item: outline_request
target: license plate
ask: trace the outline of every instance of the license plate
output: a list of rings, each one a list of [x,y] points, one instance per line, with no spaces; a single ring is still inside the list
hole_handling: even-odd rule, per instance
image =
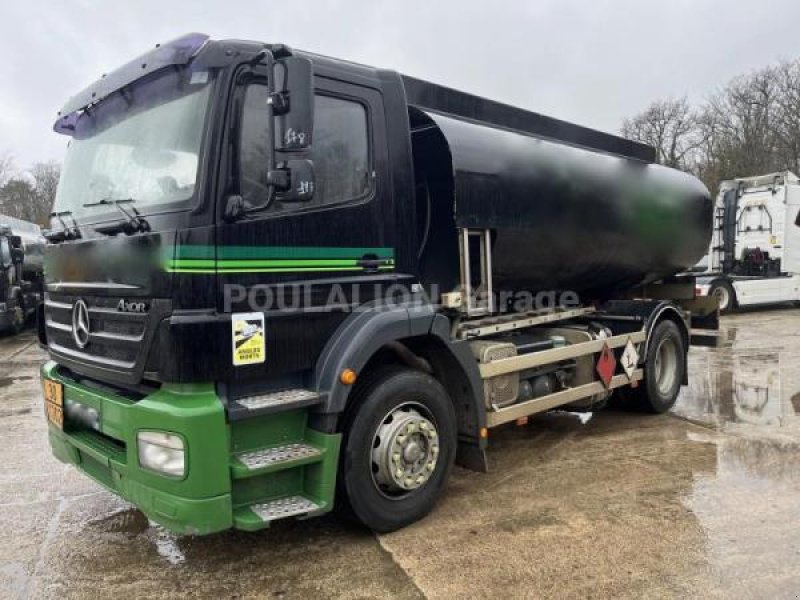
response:
[[[43,379],[43,389],[45,410],[48,421],[59,428],[63,429],[63,384],[49,379]]]

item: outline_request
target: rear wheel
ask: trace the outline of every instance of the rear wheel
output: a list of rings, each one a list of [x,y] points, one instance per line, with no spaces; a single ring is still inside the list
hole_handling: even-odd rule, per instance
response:
[[[633,402],[634,407],[645,412],[656,413],[666,412],[674,405],[684,378],[686,366],[685,355],[686,351],[683,337],[677,324],[669,319],[659,323],[651,334],[644,366],[644,378],[637,388],[628,388],[626,396]]]
[[[353,404],[346,418],[340,472],[337,485],[339,500],[350,514],[366,526],[378,532],[389,532],[407,525],[425,516],[433,507],[449,476],[455,456],[456,442],[455,413],[451,400],[439,382],[428,374],[414,370],[391,367],[374,372],[354,392]]]
[[[709,296],[716,297],[719,303],[720,314],[729,314],[735,309],[737,300],[735,291],[733,287],[728,281],[720,280],[713,283],[709,290]]]

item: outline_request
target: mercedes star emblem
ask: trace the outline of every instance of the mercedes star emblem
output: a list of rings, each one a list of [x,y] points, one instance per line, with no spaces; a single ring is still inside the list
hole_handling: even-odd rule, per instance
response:
[[[90,323],[88,307],[82,299],[78,299],[74,305],[72,311],[72,332],[74,340],[79,348],[84,348],[88,344],[90,336]]]

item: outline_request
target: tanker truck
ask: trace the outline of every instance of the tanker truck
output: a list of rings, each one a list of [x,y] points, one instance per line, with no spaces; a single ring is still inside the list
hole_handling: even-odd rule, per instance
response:
[[[490,430],[553,409],[596,411],[614,395],[624,405],[654,414],[669,410],[687,379],[687,346],[713,342],[718,310],[714,298],[695,298],[695,281],[675,275],[697,262],[709,245],[713,206],[707,190],[692,176],[655,165],[653,148],[397,73],[265,43],[213,40],[191,33],[152,50],[99,80],[66,102],[53,128],[71,138],[53,210],[60,216],[50,233],[40,337],[51,358],[41,369],[49,439],[54,455],[134,504],[151,520],[179,533],[206,534],[231,528],[259,531],[279,519],[313,517],[336,507],[375,531],[392,531],[426,516],[443,492],[454,463],[486,472]]]
[[[14,333],[21,331],[30,316],[35,314],[37,306],[42,300],[43,270],[43,253],[45,242],[38,225],[9,216],[0,215],[0,331],[10,331]]]

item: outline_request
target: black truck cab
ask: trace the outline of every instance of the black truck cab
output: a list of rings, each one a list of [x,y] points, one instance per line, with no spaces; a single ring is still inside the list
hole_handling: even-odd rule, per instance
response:
[[[350,304],[351,284],[360,284],[367,295],[375,284],[408,283],[417,268],[413,205],[397,200],[414,194],[407,118],[399,78],[375,70],[315,57],[313,83],[313,145],[273,153],[267,68],[260,56],[264,45],[239,42],[201,42],[191,63],[168,70],[154,66],[152,74],[133,80],[74,125],[66,125],[74,112],[61,118],[56,127],[73,135],[55,210],[68,211],[80,226],[82,239],[52,247],[48,261],[51,311],[54,302],[71,303],[78,296],[90,298],[97,306],[129,313],[129,333],[143,336],[136,344],[110,336],[92,341],[92,347],[76,348],[68,331],[48,330],[52,350],[67,366],[126,386],[151,381],[191,382],[201,380],[241,382],[290,373],[312,368],[327,339],[347,314],[342,311],[322,311],[310,317],[302,310],[276,310],[264,322],[270,360],[259,366],[234,368],[229,352],[221,352],[220,343],[230,332],[230,312],[247,312],[249,304],[275,304],[281,296],[291,309],[291,287],[304,287],[311,306],[325,306],[336,283],[346,295],[339,302]],[[280,166],[313,160],[313,198],[299,201],[273,189],[268,176],[291,175]],[[116,226],[128,218],[123,211],[142,215],[149,231],[110,235],[97,230]],[[115,309],[121,299],[145,308],[134,312]],[[120,182],[109,180],[122,159],[130,173],[119,173]],[[128,133],[112,124],[130,112]],[[127,156],[114,157],[122,143],[134,146]],[[232,209],[243,211],[234,217],[225,214]],[[137,60],[131,78],[142,68]]]

